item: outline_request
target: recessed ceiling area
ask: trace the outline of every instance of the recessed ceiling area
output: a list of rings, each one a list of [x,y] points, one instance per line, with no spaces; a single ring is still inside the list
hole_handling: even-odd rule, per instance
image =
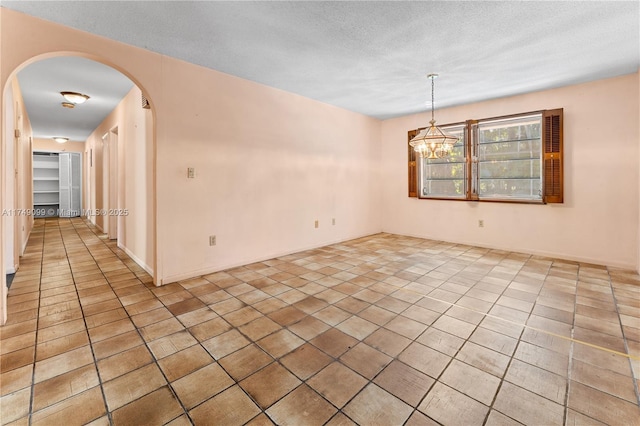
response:
[[[428,72],[440,73],[436,91],[436,108],[463,104],[563,86],[637,72],[639,63],[639,1],[517,1],[308,2],[126,1],[122,2],[100,1],[83,2],[69,1],[2,1],[5,7],[167,55],[374,117],[382,119],[428,110],[429,91]]]
[[[27,66],[18,73],[18,79],[26,108],[32,127],[34,138],[66,137],[73,141],[84,142],[131,89],[134,83],[118,71],[106,65],[80,57],[55,57],[38,61]],[[61,103],[65,101],[60,91],[78,92],[90,96],[88,101],[71,109],[62,107]]]

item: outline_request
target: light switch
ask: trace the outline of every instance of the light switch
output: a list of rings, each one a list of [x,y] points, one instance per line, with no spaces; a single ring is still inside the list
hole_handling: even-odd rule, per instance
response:
[[[195,178],[195,168],[191,167],[189,167],[188,170],[188,178]]]

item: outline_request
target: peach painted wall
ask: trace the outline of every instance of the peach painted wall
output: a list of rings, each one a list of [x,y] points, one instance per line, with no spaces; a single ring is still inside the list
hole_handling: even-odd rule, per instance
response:
[[[13,78],[7,89],[7,111],[5,133],[5,140],[10,141],[5,146],[3,157],[6,166],[10,166],[7,170],[16,170],[17,174],[7,173],[5,185],[7,203],[4,208],[15,212],[24,212],[32,209],[32,161],[31,157],[32,131],[29,118],[26,110],[17,78]],[[3,241],[7,253],[12,255],[6,259],[12,264],[7,264],[8,271],[16,272],[14,267],[18,266],[33,225],[33,216],[23,213],[3,216],[5,223]],[[20,136],[15,138],[14,129],[19,131]]]
[[[380,121],[292,94],[169,58],[163,58],[164,120],[158,115],[158,131],[165,136],[158,147],[157,167],[158,209],[165,224],[178,224],[165,227],[159,222],[159,244],[163,249],[164,276],[169,281],[374,233],[380,231],[380,201],[378,165],[380,153]],[[217,235],[217,246],[209,247],[209,235]],[[188,167],[195,168],[196,178],[187,178]],[[317,219],[320,227],[314,228]]]
[[[87,186],[94,195],[89,202],[89,210],[93,210],[105,208],[104,202],[103,179],[97,179],[103,177],[102,159],[105,154],[102,149],[102,139],[105,134],[110,134],[112,129],[117,128],[118,165],[110,168],[118,173],[118,190],[119,208],[127,210],[127,214],[119,217],[118,228],[118,246],[149,272],[153,273],[154,253],[153,179],[153,147],[152,112],[141,107],[141,90],[135,86],[119,104],[91,134],[86,143],[86,155],[93,149],[94,160],[90,170],[92,178]],[[104,216],[95,216],[94,219],[101,228],[105,225]]]
[[[20,43],[4,43],[0,71],[2,84],[18,68],[35,59],[70,52],[101,61],[123,72],[143,90],[152,103],[155,125],[155,145],[156,261],[155,274],[157,283],[164,283],[253,261],[374,233],[380,232],[380,185],[378,168],[380,153],[380,121],[218,72],[5,9],[2,13],[1,37],[7,40],[20,40]],[[186,179],[187,167],[196,168],[196,179]],[[209,247],[209,235],[217,235],[217,246]],[[319,220],[320,228],[314,229],[314,220]],[[330,225],[332,217],[336,219],[336,226]]]
[[[32,162],[31,158],[32,134],[30,122],[25,108],[17,77],[0,85],[3,98],[0,102],[1,126],[0,132],[3,142],[0,148],[0,186],[2,190],[0,196],[0,213],[6,209],[14,212],[8,215],[2,215],[0,222],[0,272],[0,325],[7,321],[6,302],[7,295],[6,282],[6,272],[14,272],[15,267],[19,267],[19,262],[33,225],[33,217],[25,214],[15,214],[16,211],[26,211],[32,209],[32,181],[31,176]],[[20,135],[16,140],[14,130],[19,130]]]
[[[564,108],[564,141],[565,203],[557,205],[537,205],[429,200],[407,198],[407,131],[423,126],[428,120],[426,113],[387,120],[382,123],[382,157],[383,230],[388,232],[578,260],[628,268],[638,270],[639,194],[639,74],[626,76],[435,111],[439,124],[545,109]],[[477,227],[480,219],[484,220],[484,228]],[[596,136],[605,133],[607,137]]]

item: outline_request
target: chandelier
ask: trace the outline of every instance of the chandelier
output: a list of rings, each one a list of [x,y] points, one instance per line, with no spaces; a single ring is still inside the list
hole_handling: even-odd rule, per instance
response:
[[[427,75],[431,80],[431,115],[430,126],[420,131],[409,143],[420,156],[421,158],[436,159],[446,157],[450,152],[457,141],[458,137],[450,134],[435,125],[434,112],[434,80],[439,74],[431,74]]]

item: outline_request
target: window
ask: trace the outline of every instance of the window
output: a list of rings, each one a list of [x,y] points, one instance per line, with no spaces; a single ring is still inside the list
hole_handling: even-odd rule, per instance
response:
[[[447,131],[460,137],[450,156],[440,159],[418,158],[409,145],[409,197],[485,201],[504,201],[538,203],[562,203],[562,109],[558,109],[480,120],[469,120],[462,124],[441,126]],[[421,129],[409,132],[409,141]]]
[[[442,126],[443,129],[455,136],[458,136],[458,141],[448,156],[440,159],[421,159],[420,168],[420,197],[455,198],[465,198],[467,190],[467,162],[466,158],[467,148],[465,143],[466,125],[459,125],[457,126]]]

